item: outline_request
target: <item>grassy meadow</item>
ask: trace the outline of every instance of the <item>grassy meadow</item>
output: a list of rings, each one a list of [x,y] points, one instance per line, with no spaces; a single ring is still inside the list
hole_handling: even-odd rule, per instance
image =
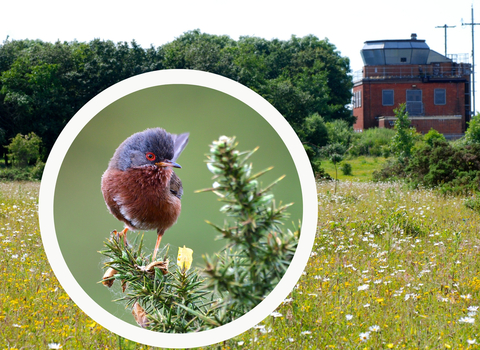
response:
[[[275,313],[247,332],[222,344],[207,348],[244,349],[480,349],[480,265],[478,261],[480,250],[480,214],[464,206],[465,198],[440,196],[430,190],[408,190],[399,183],[375,183],[363,180],[353,163],[353,181],[341,180],[334,195],[334,182],[318,182],[319,216],[317,238],[307,267],[296,287]],[[59,285],[48,264],[42,245],[37,220],[38,183],[0,183],[0,247],[1,251],[0,300],[0,349],[152,349],[122,339],[98,325],[77,308]],[[368,163],[376,164],[373,159],[364,159]]]
[[[337,164],[337,170],[338,180],[343,181],[359,181],[363,182],[372,180],[372,175],[375,170],[380,170],[382,166],[385,161],[384,157],[359,156],[354,158],[348,158]],[[322,163],[322,168],[335,180],[335,166],[331,161],[325,160]],[[341,166],[345,163],[351,164],[352,170],[352,175],[344,175],[341,170]]]

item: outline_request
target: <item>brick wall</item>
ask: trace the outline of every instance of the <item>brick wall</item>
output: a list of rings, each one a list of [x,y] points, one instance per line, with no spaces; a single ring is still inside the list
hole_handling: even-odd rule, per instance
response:
[[[449,118],[435,120],[429,119],[415,121],[415,125],[420,132],[428,132],[431,127],[444,134],[458,134],[464,132],[465,118],[465,81],[460,80],[456,81],[426,81],[424,82],[419,79],[387,79],[379,79],[378,81],[372,80],[363,80],[363,82],[354,86],[353,92],[362,90],[362,106],[353,109],[353,115],[358,118],[353,128],[358,131],[374,127],[388,127],[385,121],[379,120],[380,117],[394,117],[393,110],[406,101],[406,90],[421,90],[424,112],[424,116],[461,116],[461,119],[447,119]],[[382,101],[382,89],[394,90],[394,102],[393,106],[383,106]],[[446,105],[434,105],[434,90],[439,89],[446,89]]]

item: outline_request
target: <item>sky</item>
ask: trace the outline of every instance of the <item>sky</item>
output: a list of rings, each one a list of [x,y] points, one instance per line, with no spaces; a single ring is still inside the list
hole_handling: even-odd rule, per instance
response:
[[[471,7],[476,13],[474,23],[480,23],[480,0],[404,0],[400,2],[380,0],[325,0],[311,1],[304,0],[286,1],[247,0],[241,1],[211,0],[201,1],[197,0],[169,1],[156,0],[118,1],[105,0],[72,2],[54,0],[44,1],[9,0],[3,2],[0,23],[0,42],[4,41],[8,36],[10,40],[37,39],[50,42],[61,41],[74,41],[87,42],[97,38],[117,42],[134,40],[144,48],[157,47],[174,40],[187,31],[197,29],[207,34],[227,35],[236,40],[241,36],[253,36],[269,39],[287,40],[293,35],[300,37],[311,34],[321,39],[326,38],[336,46],[341,55],[349,57],[352,71],[361,70],[363,65],[360,52],[366,40],[409,39],[412,33],[416,33],[419,39],[424,39],[431,49],[444,55],[445,49],[445,33],[443,28],[435,28],[446,24],[455,27],[447,29],[447,48],[449,54],[467,54],[471,61],[472,43],[472,26],[461,23],[471,23]],[[480,24],[475,29],[475,46],[479,52],[476,67],[480,61]],[[480,76],[476,74],[476,90],[478,95]],[[476,97],[476,105],[480,108],[480,96]]]

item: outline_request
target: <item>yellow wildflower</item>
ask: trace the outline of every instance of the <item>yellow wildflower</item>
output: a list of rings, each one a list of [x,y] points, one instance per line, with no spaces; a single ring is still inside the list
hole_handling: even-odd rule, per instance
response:
[[[177,265],[185,272],[190,269],[193,259],[193,250],[189,248],[186,248],[184,244],[184,247],[179,247],[177,258]]]

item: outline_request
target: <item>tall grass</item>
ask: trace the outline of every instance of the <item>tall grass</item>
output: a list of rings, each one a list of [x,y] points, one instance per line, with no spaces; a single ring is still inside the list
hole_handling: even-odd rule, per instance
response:
[[[319,221],[315,245],[303,276],[289,296],[275,312],[254,328],[227,342],[206,348],[275,349],[478,349],[480,341],[480,265],[478,261],[480,250],[480,214],[468,207],[470,199],[437,195],[434,191],[421,189],[412,191],[397,183],[345,182],[341,182],[334,196],[332,182],[318,183]],[[0,349],[48,349],[48,344],[59,343],[65,349],[148,349],[140,344],[129,343],[102,328],[80,311],[62,290],[49,267],[42,249],[36,216],[38,184],[0,184],[0,240],[2,273],[0,279]]]
[[[60,286],[49,265],[42,247],[38,223],[37,212],[39,183],[0,183],[0,259],[1,263],[0,286],[0,349],[48,349],[49,344],[58,344],[66,348],[77,349],[114,349],[117,342],[116,336],[101,327],[83,313],[70,299]]]
[[[471,349],[479,347],[480,337],[478,310],[480,306],[480,266],[477,261],[480,250],[480,219],[478,214],[464,205],[464,199],[457,197],[440,197],[428,190],[409,191],[397,183],[374,183],[344,182],[340,186],[335,197],[332,183],[318,184],[319,200],[319,223],[315,247],[303,276],[289,297],[277,311],[254,329],[235,340],[245,348],[273,349],[324,349],[328,348],[345,349]]]

